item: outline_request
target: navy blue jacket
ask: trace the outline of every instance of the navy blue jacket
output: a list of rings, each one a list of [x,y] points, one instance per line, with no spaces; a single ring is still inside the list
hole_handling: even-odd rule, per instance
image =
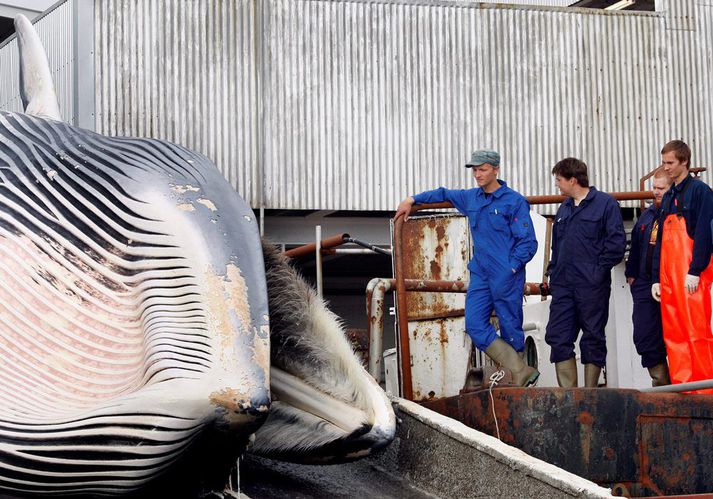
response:
[[[641,278],[647,280],[651,279],[651,273],[647,272],[646,262],[653,223],[658,217],[658,210],[653,203],[642,213],[631,232],[631,246],[628,258],[626,264],[625,277]]]
[[[413,196],[416,204],[449,202],[461,213],[468,217],[474,248],[474,256],[468,266],[469,270],[476,271],[474,261],[484,257],[497,260],[518,272],[533,258],[537,250],[537,242],[529,212],[529,205],[524,197],[507,186],[504,181],[497,180],[502,186],[486,197],[482,188],[451,190],[442,187]]]
[[[611,269],[622,260],[625,252],[626,238],[619,206],[616,199],[592,187],[584,200],[576,208],[572,198],[566,199],[559,207],[553,225],[551,260],[548,269],[552,285],[572,287],[610,285],[611,279]]]
[[[678,213],[678,206],[682,207],[682,213],[686,223],[687,233],[693,241],[693,255],[688,274],[698,276],[707,268],[710,261],[713,244],[711,237],[711,221],[713,217],[713,193],[707,184],[689,175],[680,184],[672,186],[664,195],[659,216],[659,229],[657,243],[652,265],[653,281],[659,283],[661,241],[663,230],[663,222],[668,215]]]

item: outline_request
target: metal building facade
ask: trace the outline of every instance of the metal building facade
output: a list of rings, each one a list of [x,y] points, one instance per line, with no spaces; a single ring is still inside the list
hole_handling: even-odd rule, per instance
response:
[[[660,145],[672,138],[684,138],[693,148],[695,166],[712,166],[713,153],[710,135],[713,105],[709,80],[713,72],[713,3],[700,0],[662,0],[656,13],[609,12],[600,10],[496,5],[447,0],[233,0],[97,0],[93,2],[95,65],[91,88],[78,91],[77,95],[95,94],[96,130],[109,134],[150,136],[174,141],[207,154],[252,206],[278,209],[391,210],[405,195],[438,185],[469,187],[468,171],[460,166],[474,147],[499,148],[503,157],[502,177],[514,188],[531,195],[556,192],[549,170],[557,160],[573,154],[590,164],[593,184],[606,191],[636,190],[639,178],[658,164]],[[12,50],[0,49],[0,59]]]

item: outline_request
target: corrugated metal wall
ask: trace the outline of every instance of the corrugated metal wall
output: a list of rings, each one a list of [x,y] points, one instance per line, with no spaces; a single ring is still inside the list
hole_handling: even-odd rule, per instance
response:
[[[710,1],[664,0],[661,13],[614,13],[584,9],[553,9],[445,1],[295,0],[96,0],[96,129],[109,134],[150,136],[172,140],[209,155],[251,205],[269,208],[306,209],[390,210],[404,195],[438,185],[472,186],[463,162],[474,147],[494,147],[503,154],[502,177],[526,194],[547,194],[556,192],[549,171],[555,162],[568,154],[581,157],[591,166],[594,185],[605,190],[635,190],[638,178],[658,164],[660,146],[671,138],[683,138],[693,146],[695,165],[713,166],[711,89],[713,6]],[[52,52],[70,37],[46,44]],[[0,61],[12,54],[13,50],[0,50]],[[59,99],[71,99],[71,91]]]
[[[209,156],[246,200],[254,206],[258,204],[262,176],[258,168],[258,112],[257,79],[254,1],[189,0],[184,1],[144,0],[96,0],[96,100],[97,128],[101,133],[161,138],[187,146]]]
[[[73,49],[74,37],[74,23],[73,19],[74,0],[68,0],[58,5],[52,10],[35,22],[35,27],[48,55],[49,64],[52,70],[58,100],[63,118],[69,122],[74,122],[74,53]],[[19,68],[17,42],[14,37],[0,47],[0,109],[8,111],[23,111],[19,90]]]
[[[405,195],[438,185],[470,186],[463,163],[472,148],[493,147],[503,153],[502,176],[516,188],[530,195],[555,193],[550,170],[555,161],[569,155],[581,157],[592,167],[593,183],[603,190],[629,190],[637,188],[639,178],[658,164],[660,146],[672,136],[685,136],[697,149],[699,159],[709,161],[711,150],[698,150],[705,131],[694,116],[675,117],[669,96],[675,93],[700,111],[709,85],[691,74],[676,82],[668,75],[665,21],[661,14],[627,14],[578,9],[572,11],[443,3],[428,4],[273,0],[266,6],[264,72],[266,205],[272,207],[351,209],[390,209]]]

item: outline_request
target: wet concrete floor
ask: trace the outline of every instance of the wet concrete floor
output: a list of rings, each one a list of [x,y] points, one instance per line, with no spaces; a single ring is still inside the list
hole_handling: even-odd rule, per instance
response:
[[[282,499],[287,497],[295,499],[328,498],[400,498],[431,499],[438,497],[412,486],[402,478],[393,475],[364,460],[348,464],[320,466],[291,464],[248,455],[242,458],[240,466],[240,491],[253,499]]]

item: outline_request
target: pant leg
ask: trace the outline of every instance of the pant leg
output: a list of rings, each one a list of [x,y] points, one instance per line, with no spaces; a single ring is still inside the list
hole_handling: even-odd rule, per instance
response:
[[[634,328],[633,339],[637,352],[641,357],[641,366],[647,368],[660,364],[666,360],[666,351],[663,336],[660,304],[654,300],[651,294],[651,282],[647,279],[637,278],[631,286],[633,305],[632,319]]]
[[[584,288],[576,288],[574,292],[578,318],[582,332],[580,342],[581,360],[583,364],[591,363],[601,367],[605,367],[607,351],[605,333],[605,329],[608,319],[609,301],[611,289],[609,282],[602,285]]]
[[[479,350],[484,351],[497,337],[496,331],[490,322],[490,318],[493,308],[493,302],[490,291],[487,277],[478,272],[470,271],[470,283],[467,291],[465,309],[465,319],[466,331],[472,340],[474,344]]]
[[[493,297],[494,308],[499,321],[501,338],[513,347],[516,351],[520,352],[524,350],[525,345],[524,336],[524,332],[522,328],[523,316],[523,294],[525,279],[525,273],[524,269],[514,274],[510,273],[498,279],[491,279],[491,293]]]
[[[545,340],[551,349],[550,360],[553,363],[564,361],[569,359],[575,357],[574,344],[578,334],[579,328],[578,320],[576,314],[574,295],[574,290],[556,285],[551,287],[551,291],[552,299],[550,305],[548,323],[546,329]]]

